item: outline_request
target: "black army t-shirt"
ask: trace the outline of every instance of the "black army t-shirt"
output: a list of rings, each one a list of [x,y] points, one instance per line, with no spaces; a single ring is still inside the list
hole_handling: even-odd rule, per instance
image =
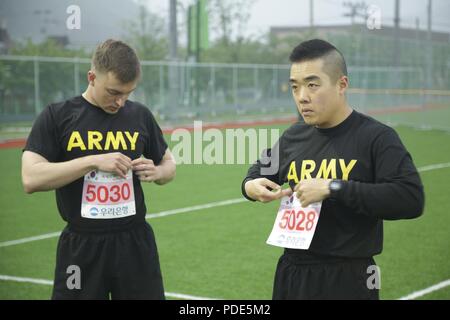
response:
[[[343,187],[337,194],[323,201],[319,221],[310,247],[307,253],[330,256],[347,257],[371,257],[381,252],[383,243],[383,220],[391,220],[415,218],[423,212],[424,195],[422,183],[410,155],[393,129],[354,110],[342,123],[332,128],[322,129],[299,122],[293,125],[283,133],[277,144],[279,165],[274,166],[277,170],[269,174],[263,174],[262,168],[268,163],[272,166],[272,157],[263,161],[259,160],[250,168],[242,184],[242,194],[249,199],[244,187],[248,180],[264,177],[280,185],[288,182],[292,189],[302,180],[313,178],[338,179],[344,181]],[[306,250],[286,249],[286,252],[305,256]]]
[[[143,156],[154,161],[155,165],[159,165],[167,148],[161,130],[149,109],[143,105],[129,100],[116,114],[108,114],[98,107],[90,103],[80,95],[64,102],[48,105],[36,120],[27,141],[25,149],[39,154],[51,162],[63,162],[90,155],[119,152],[129,157],[133,160]],[[144,220],[147,212],[140,180],[133,172],[133,185],[134,189],[136,214],[114,219],[89,219],[81,216],[81,208],[84,177],[56,190],[56,197],[58,209],[63,219],[76,228],[89,231],[102,231],[119,230]]]

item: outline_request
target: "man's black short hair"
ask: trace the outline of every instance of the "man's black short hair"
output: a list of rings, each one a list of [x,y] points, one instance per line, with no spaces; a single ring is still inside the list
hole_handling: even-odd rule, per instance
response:
[[[329,42],[319,39],[313,39],[301,43],[294,48],[289,58],[292,63],[296,63],[306,61],[318,59],[323,59],[324,63],[324,72],[327,73],[332,81],[337,81],[342,76],[347,76],[348,74],[345,60],[341,52]]]

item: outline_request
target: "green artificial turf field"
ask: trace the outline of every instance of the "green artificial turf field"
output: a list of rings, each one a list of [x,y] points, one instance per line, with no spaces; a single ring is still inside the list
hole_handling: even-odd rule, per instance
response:
[[[208,208],[191,208],[171,215],[148,219],[156,235],[167,298],[177,298],[176,294],[185,294],[200,297],[227,299],[270,299],[274,272],[281,249],[266,244],[277,211],[278,203],[263,204],[237,200],[229,204],[216,205],[221,201],[241,198],[240,184],[249,166],[245,165],[178,165],[176,179],[166,186],[144,185],[148,213],[166,212],[170,210],[214,203]],[[449,131],[420,130],[404,127],[395,127],[412,156],[418,168],[438,164],[448,165],[421,172],[426,194],[426,204],[424,216],[414,220],[385,222],[384,247],[383,253],[375,258],[381,270],[381,299],[396,299],[450,279],[450,205],[448,200],[450,169],[450,135]],[[50,282],[34,283],[29,279],[24,282],[6,280],[5,276],[36,279],[53,280],[57,238],[54,234],[48,238],[12,245],[4,242],[61,231],[65,225],[57,213],[54,192],[49,192],[26,195],[22,190],[20,174],[21,149],[2,149],[0,153],[0,168],[3,177],[0,187],[0,299],[49,299],[51,292]],[[420,297],[420,299],[450,299],[450,286]]]

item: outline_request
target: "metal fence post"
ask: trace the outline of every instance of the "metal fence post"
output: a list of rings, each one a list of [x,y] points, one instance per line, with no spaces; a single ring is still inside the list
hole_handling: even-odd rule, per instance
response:
[[[161,64],[159,67],[159,86],[160,100],[161,108],[163,108],[165,106],[164,91],[163,67]]]
[[[211,97],[214,110],[215,109],[217,104],[215,100],[216,100],[215,89],[215,69],[214,65],[211,66],[210,75],[210,81]]]
[[[34,59],[34,103],[35,115],[38,115],[40,112],[40,91],[39,72],[39,66],[38,57],[35,56]]]
[[[80,90],[79,75],[79,59],[80,58],[76,57],[74,59],[74,83],[75,95],[77,95],[81,94]]]
[[[233,65],[233,96],[234,102],[233,100],[234,106],[236,109],[238,102],[237,104],[238,99],[237,95],[238,81],[237,66],[235,65]]]
[[[273,67],[273,77],[272,81],[273,85],[273,100],[276,100],[277,96],[277,85],[278,79],[276,66],[274,64]]]
[[[259,76],[258,67],[256,66],[254,66],[254,98],[255,102],[257,102],[258,94],[257,95],[259,85],[259,81],[258,76]]]

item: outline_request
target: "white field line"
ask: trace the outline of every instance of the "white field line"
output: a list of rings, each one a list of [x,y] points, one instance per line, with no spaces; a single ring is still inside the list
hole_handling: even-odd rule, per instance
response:
[[[241,198],[232,199],[218,202],[207,203],[207,204],[193,206],[164,211],[152,214],[147,214],[145,219],[150,219],[162,217],[183,213],[201,210],[216,207],[234,204],[244,202],[248,200]],[[57,237],[61,234],[60,230],[59,232],[54,232],[20,239],[3,242],[0,242],[0,247],[5,247],[19,244],[26,243],[49,238]]]
[[[444,288],[448,286],[450,286],[450,279],[449,279],[429,287],[422,290],[416,291],[406,296],[400,298],[397,300],[412,300],[430,293]]]
[[[429,287],[422,290],[416,291],[406,296],[400,298],[397,300],[412,300],[430,293],[444,288],[450,285],[450,278],[437,284]],[[17,277],[5,275],[0,275],[0,280],[18,282],[29,283],[53,286],[53,281],[44,279],[27,278],[23,277]],[[165,292],[165,296],[176,298],[188,300],[215,300],[214,298],[204,297],[195,296],[177,293]]]
[[[44,234],[42,235],[25,238],[14,240],[3,242],[0,243],[0,247],[5,247],[20,244],[34,241],[51,238],[56,237],[58,237],[61,233],[61,231],[57,232],[56,232]]]
[[[244,202],[248,201],[247,200],[243,198],[235,198],[237,199],[233,199],[210,203],[188,207],[164,211],[159,213],[149,214],[146,215],[146,219],[149,219],[163,217],[176,214],[207,209],[215,207],[223,206]]]
[[[433,170],[446,168],[450,167],[450,162],[446,162],[448,163],[443,163],[430,165],[422,167],[417,170],[420,172],[424,172]]]
[[[28,283],[43,285],[53,286],[53,281],[45,279],[39,279],[31,278],[19,277],[4,275],[0,275],[0,280],[7,281],[17,282]],[[216,300],[215,298],[203,297],[177,293],[165,292],[165,296],[168,297],[183,299],[188,300]]]
[[[240,198],[223,201],[188,207],[165,211],[149,215],[148,213],[146,217],[148,219],[162,217],[182,213],[199,210],[243,202],[247,200]],[[450,279],[449,279],[427,288],[419,291],[416,291],[399,299],[400,300],[411,300],[441,289],[450,285]],[[61,232],[55,232],[38,236],[4,242],[0,242],[0,247],[10,246],[17,244],[45,239],[58,236]],[[34,283],[37,284],[52,285],[53,281],[42,279],[24,278],[0,275],[0,280]],[[183,299],[194,300],[212,300],[212,298],[192,296],[183,294],[166,292],[166,296]],[[448,163],[444,163],[431,165],[418,168],[418,172],[424,172],[439,169],[450,167],[450,162]]]
[[[236,198],[227,200],[188,207],[181,208],[159,212],[160,213],[148,214],[146,215],[146,219],[149,219],[167,216],[182,213],[195,211],[205,209],[222,206],[244,202],[247,200],[243,198]],[[53,233],[42,234],[42,235],[25,238],[3,242],[0,242],[0,247],[5,247],[25,243],[45,239],[51,238],[59,236],[61,232],[51,232]],[[448,163],[443,163],[430,165],[418,168],[418,172],[423,172],[440,169],[446,168],[450,167],[450,162],[446,162]]]

